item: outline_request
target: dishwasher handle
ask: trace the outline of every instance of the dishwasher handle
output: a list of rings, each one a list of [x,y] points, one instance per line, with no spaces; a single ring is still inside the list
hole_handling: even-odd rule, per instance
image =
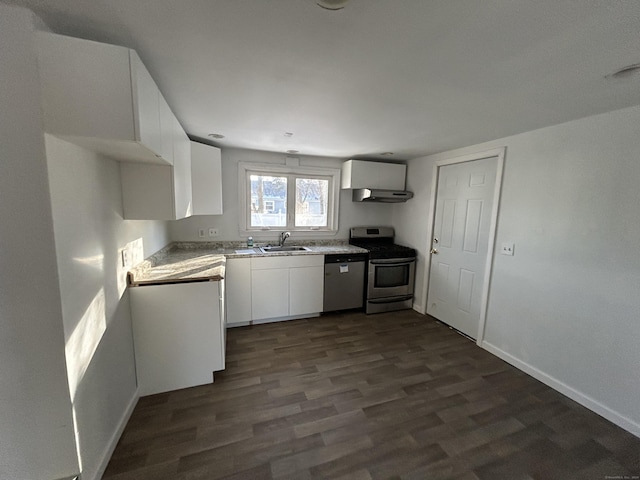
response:
[[[331,254],[325,255],[324,262],[326,264],[338,263],[342,263],[365,262],[367,259],[367,254],[357,254]]]

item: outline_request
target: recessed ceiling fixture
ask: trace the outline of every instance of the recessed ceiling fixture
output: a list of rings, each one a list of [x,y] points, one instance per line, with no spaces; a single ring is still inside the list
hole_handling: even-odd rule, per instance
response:
[[[296,154],[300,152],[297,150],[287,150],[286,153],[291,154]]]
[[[640,72],[640,63],[635,63],[637,64],[628,65],[618,70],[611,74],[605,76],[605,78],[616,79],[626,78],[631,76]]]
[[[349,0],[320,0],[316,2],[318,6],[328,10],[339,10],[343,8]]]
[[[212,133],[207,135],[210,137],[216,139],[221,139],[225,138],[225,136],[221,134],[217,133]]]
[[[379,155],[381,155],[386,156],[390,156],[395,154],[392,152],[384,152]]]
[[[293,133],[291,132],[285,132],[284,135],[286,137],[292,137],[293,135]]]

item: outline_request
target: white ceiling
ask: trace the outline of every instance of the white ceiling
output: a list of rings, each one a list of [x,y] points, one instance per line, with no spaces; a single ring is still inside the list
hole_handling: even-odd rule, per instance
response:
[[[213,131],[227,136],[216,145],[274,151],[299,150],[301,154],[341,157],[379,158],[381,152],[395,152],[389,159],[407,159],[501,137],[594,114],[640,104],[640,73],[621,79],[604,79],[606,75],[629,64],[640,63],[640,0],[351,0],[343,10],[328,11],[308,0],[8,0],[31,8],[56,32],[136,48],[189,136],[204,138]]]

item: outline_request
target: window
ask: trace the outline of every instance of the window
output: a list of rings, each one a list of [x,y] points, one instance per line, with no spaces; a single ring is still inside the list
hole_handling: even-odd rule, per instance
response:
[[[244,211],[244,223],[240,230],[248,232],[276,230],[335,232],[337,228],[339,169],[273,165],[262,165],[240,163],[239,168],[240,194],[240,204]]]
[[[268,213],[273,213],[275,210],[275,201],[271,200],[265,200],[264,203],[264,211]]]

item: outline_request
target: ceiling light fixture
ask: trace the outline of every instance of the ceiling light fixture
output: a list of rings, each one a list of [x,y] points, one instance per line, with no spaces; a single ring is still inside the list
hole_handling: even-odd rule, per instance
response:
[[[379,155],[381,155],[386,156],[390,156],[395,154],[392,152],[384,152]]]
[[[640,63],[635,63],[637,64],[628,65],[618,70],[611,74],[605,76],[605,78],[613,79],[617,79],[626,78],[631,76],[639,72],[640,72]]]
[[[291,154],[295,154],[299,153],[299,150],[287,150],[286,153]]]
[[[291,132],[285,132],[284,135],[286,137],[292,137],[293,135],[293,133]]]
[[[339,10],[343,8],[349,0],[318,0],[320,1],[316,1],[317,5],[323,8],[323,9],[332,10]]]
[[[212,133],[207,135],[210,137],[216,139],[221,139],[225,138],[225,136],[221,134],[217,133]]]

